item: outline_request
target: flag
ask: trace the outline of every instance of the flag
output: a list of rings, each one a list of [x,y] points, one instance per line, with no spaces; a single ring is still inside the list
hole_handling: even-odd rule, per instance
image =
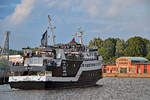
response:
[[[73,37],[72,41],[75,41],[75,37]]]
[[[48,15],[48,20],[50,23],[51,20],[50,15]]]
[[[42,34],[41,42],[41,46],[45,46],[46,48],[47,44],[47,29],[43,35]]]
[[[79,33],[75,32],[75,36],[79,35],[77,34]]]

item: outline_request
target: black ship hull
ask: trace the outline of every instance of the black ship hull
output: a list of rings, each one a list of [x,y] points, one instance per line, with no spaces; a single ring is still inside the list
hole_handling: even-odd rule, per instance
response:
[[[93,81],[83,82],[40,82],[30,81],[28,82],[11,82],[10,84],[11,88],[20,89],[29,90],[33,89],[37,90],[46,89],[59,89],[68,88],[72,88],[85,87],[97,85],[96,84],[97,81]]]
[[[9,83],[8,82],[8,77],[0,77],[0,85],[5,84]]]
[[[27,81],[11,82],[9,83],[11,87],[11,88],[20,89],[30,90],[35,89],[33,90],[46,89],[57,89],[68,88],[72,88],[85,87],[92,86],[96,85],[96,82],[100,79],[102,78],[101,70],[99,69],[100,70],[87,71],[83,72],[80,77],[78,81],[61,81],[63,82],[57,81],[44,81],[40,82],[34,81]],[[90,74],[95,73],[96,73],[95,76]]]

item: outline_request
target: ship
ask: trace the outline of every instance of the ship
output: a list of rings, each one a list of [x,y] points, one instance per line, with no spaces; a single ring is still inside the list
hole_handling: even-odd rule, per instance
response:
[[[31,49],[29,48],[24,48],[24,62],[22,65],[16,66],[12,66],[10,69],[9,83],[11,88],[18,89],[23,89],[27,90],[34,89],[53,89],[68,88],[81,87],[92,86],[96,85],[97,81],[102,78],[102,57],[98,55],[97,50],[96,48],[87,48],[84,44],[83,46],[82,39],[83,31],[79,31],[80,43],[76,42],[74,36],[73,38],[69,43],[65,44],[55,44],[54,41],[54,37],[51,24],[50,25],[51,35],[53,39],[50,40],[52,40],[54,45],[47,45],[47,30],[43,35],[41,41],[41,46],[33,53]],[[49,21],[51,21],[49,16],[48,15]]]

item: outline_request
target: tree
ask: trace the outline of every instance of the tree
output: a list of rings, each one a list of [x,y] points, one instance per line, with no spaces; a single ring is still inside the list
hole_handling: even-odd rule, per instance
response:
[[[144,56],[148,55],[148,54],[150,50],[150,41],[144,38],[143,40],[145,44],[144,52]]]
[[[14,50],[10,49],[9,52],[10,55],[23,55],[23,51],[21,50]]]
[[[150,59],[150,51],[149,51],[146,57],[149,61]]]
[[[109,58],[108,53],[108,49],[107,49],[103,47],[98,49],[98,54],[102,56],[103,57],[103,61],[108,61]]]
[[[103,61],[108,62],[115,61],[115,59],[121,56],[135,56],[148,57],[146,58],[150,59],[150,41],[144,38],[138,37],[140,36],[136,36],[131,38],[129,38],[126,42],[123,40],[118,39],[120,38],[109,38],[105,40],[104,41],[99,38],[95,38],[89,42],[89,47],[97,47],[98,49],[98,54],[102,56],[103,57]]]
[[[99,38],[94,38],[94,46],[98,47],[96,48],[101,48],[103,43],[103,40],[102,39],[98,37]]]
[[[92,40],[90,40],[88,46],[89,48],[93,48],[94,44]]]
[[[112,38],[107,38],[109,39],[106,39],[103,43],[102,49],[101,47],[98,52],[100,56],[101,55],[102,56],[105,61],[106,59],[106,61],[110,59],[110,58],[115,56],[115,51],[116,39]]]
[[[116,48],[115,56],[118,57],[125,55],[124,54],[125,44],[124,40],[117,39],[115,48]]]
[[[144,53],[145,49],[144,51],[145,47],[145,43],[143,39],[143,38],[135,36],[136,37],[133,37],[127,40],[126,43],[125,55],[128,56],[144,56]]]
[[[98,37],[99,38],[95,38],[92,40],[90,40],[88,47],[91,48],[98,48],[102,47],[103,40],[102,39]]]

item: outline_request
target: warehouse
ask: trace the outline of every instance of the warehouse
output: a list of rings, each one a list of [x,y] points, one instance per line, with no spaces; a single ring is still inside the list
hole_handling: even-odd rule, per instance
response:
[[[103,64],[103,73],[113,73],[122,74],[120,73],[125,74],[145,74],[149,73],[150,75],[150,63],[146,58],[140,57],[121,57],[117,59],[116,60],[115,64]]]

